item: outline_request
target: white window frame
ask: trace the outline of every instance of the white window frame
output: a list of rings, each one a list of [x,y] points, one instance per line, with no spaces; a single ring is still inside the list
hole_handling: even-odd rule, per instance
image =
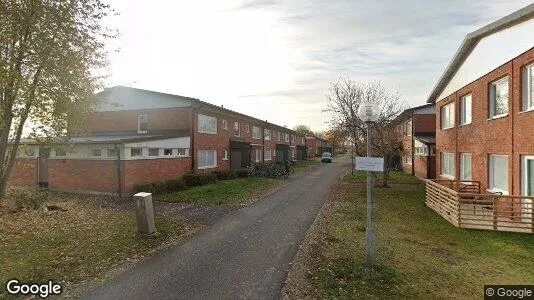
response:
[[[284,138],[285,142],[289,142],[290,140],[289,134],[287,133],[286,132]]]
[[[198,119],[197,117],[198,125],[197,123],[198,131],[199,133],[212,134],[217,134],[217,119],[216,117],[200,114],[198,114]],[[207,121],[211,119],[215,119],[214,126],[213,130],[209,131],[208,124],[208,122]],[[206,123],[205,124],[204,128],[201,127],[201,123],[202,121]]]
[[[491,192],[495,193],[496,192],[500,192],[504,195],[508,195],[509,193],[509,175],[508,171],[509,165],[509,159],[508,155],[492,154],[491,153],[488,157],[488,191]],[[494,179],[494,174],[499,174],[502,175],[504,171],[506,171],[506,183],[508,187],[507,190],[505,190],[498,188],[494,187],[495,184]],[[491,160],[496,157],[501,157],[501,158],[505,157],[507,161],[507,166],[506,170],[499,170],[495,173],[494,167],[492,162],[493,161]]]
[[[271,140],[271,131],[268,129],[264,129],[264,139],[267,140]]]
[[[170,148],[163,148],[161,152],[161,155],[164,157],[170,157],[175,156],[175,152],[174,149]],[[170,150],[170,154],[165,154],[165,150]]]
[[[277,132],[277,141],[279,141],[280,143],[281,139],[281,132]]]
[[[89,151],[89,156],[92,158],[102,158],[104,153],[103,154],[103,149],[101,148],[90,148]],[[95,150],[99,150],[100,151],[100,155],[93,155],[93,151]]]
[[[216,168],[217,166],[217,152],[216,150],[212,150],[206,149],[207,150],[202,149],[200,150],[198,150],[198,156],[197,169],[203,169]],[[208,157],[208,155],[209,153],[213,153],[214,157],[214,165],[207,165]],[[206,161],[206,165],[204,166],[200,166],[201,160],[201,156],[204,155],[205,155]]]
[[[443,106],[440,110],[441,128],[443,130],[454,128],[455,124],[455,104],[456,103],[452,102],[448,104]]]
[[[253,148],[250,150],[254,152],[254,160],[252,160],[252,155],[251,157],[251,161],[256,162],[261,162],[262,149],[260,148]]]
[[[63,149],[58,149],[54,149],[54,156],[57,157],[66,157],[67,155],[67,151]],[[63,152],[59,153],[63,155],[58,155],[58,150],[60,151],[64,151]],[[64,156],[63,154],[64,152]]]
[[[226,119],[222,119],[221,122],[221,128],[224,130],[228,130],[228,128],[227,124],[228,124]]]
[[[151,147],[149,148],[148,149],[148,156],[151,157],[159,157],[160,155],[160,150],[159,148]],[[152,150],[157,150],[157,154],[155,155],[151,155],[150,152]]]
[[[234,134],[236,137],[240,137],[241,135],[241,130],[240,123],[238,121],[234,121]]]
[[[527,182],[528,178],[526,171],[528,167],[528,161],[534,161],[534,155],[522,155],[521,158],[522,172],[521,170],[522,194],[528,196],[528,186]],[[522,208],[522,222],[531,222],[534,217],[533,212],[533,199],[523,199],[521,204]],[[534,191],[532,191],[532,192],[534,196]]]
[[[247,123],[245,126],[245,133],[248,133],[246,134],[250,133],[250,127]]]
[[[143,157],[143,148],[139,147],[133,147],[131,148],[130,149],[130,154],[129,156],[133,158],[134,157]],[[139,149],[141,150],[140,155],[132,155],[134,149]]]
[[[111,157],[115,158],[117,157],[118,151],[121,151],[117,148],[107,148],[106,151],[106,155],[107,157]],[[117,151],[117,153],[114,154],[110,151]]]
[[[460,125],[468,125],[472,123],[472,93],[465,95],[460,98]],[[467,111],[466,109],[468,106],[469,110]]]
[[[412,136],[412,126],[413,124],[411,119],[405,123],[405,126],[406,136]]]
[[[472,153],[461,153],[460,156],[460,180],[465,181],[471,181],[472,179],[472,165],[473,167],[472,160]],[[469,163],[470,174],[469,178],[467,178],[465,173],[466,167],[466,158],[469,157]]]
[[[272,160],[272,156],[271,149],[268,147],[267,146],[264,150],[264,159],[265,161],[269,161]]]
[[[408,151],[406,154],[406,164],[411,165],[412,165],[413,156],[411,151]]]
[[[260,129],[262,128],[255,126],[253,126],[252,129],[252,138],[255,139],[261,139],[261,131]]]
[[[223,150],[223,156],[222,160],[228,160],[228,151],[227,150]]]
[[[456,156],[454,152],[442,152],[441,155],[441,168],[440,172],[442,177],[445,177],[451,179],[455,179],[456,168],[455,161]],[[445,165],[445,158],[447,157],[452,158],[452,164],[448,166],[451,167],[452,165],[452,169],[446,171],[450,171],[449,173],[445,173],[446,170]]]
[[[141,114],[139,115],[138,116],[138,133],[147,133],[148,131],[148,121],[149,123],[148,115],[146,114]],[[141,119],[144,118],[146,119],[146,124],[147,130],[141,130]]]
[[[534,63],[529,64],[531,65],[527,65],[523,67],[522,76],[522,111],[525,112],[530,111],[534,111]]]
[[[189,149],[187,148],[177,148],[176,151],[177,156],[180,157],[187,157],[189,153]],[[180,154],[180,150],[183,150],[183,154]]]
[[[509,103],[510,95],[509,84],[509,80],[508,76],[506,76],[489,84],[489,119],[494,119],[501,118],[509,115]],[[495,109],[496,111],[495,105],[496,107],[497,93],[497,86],[503,83],[504,82],[506,82],[507,93],[506,102],[506,112],[498,114],[496,114]]]

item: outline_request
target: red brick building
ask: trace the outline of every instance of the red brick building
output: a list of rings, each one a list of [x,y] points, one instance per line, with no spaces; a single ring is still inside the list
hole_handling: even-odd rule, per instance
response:
[[[333,153],[332,145],[326,140],[318,137],[312,136],[307,136],[306,139],[306,145],[308,150],[307,155],[308,158],[311,158],[321,156],[324,152],[328,152]]]
[[[436,104],[436,145],[438,153],[437,167],[438,177],[445,179],[468,180],[479,181],[484,191],[515,195],[534,196],[534,24],[534,4],[467,35],[449,65],[431,93],[428,102]],[[532,211],[532,205],[523,209]]]
[[[251,163],[306,159],[306,137],[295,131],[196,99],[128,87],[117,86],[100,93],[102,101],[97,111],[87,118],[84,135],[73,135],[68,143],[51,148],[44,148],[33,145],[27,140],[23,146],[11,177],[13,183],[26,185],[39,184],[53,191],[84,192],[128,195],[135,185],[168,179],[178,178],[187,173],[212,171],[218,169],[240,169]]]
[[[398,116],[394,121],[396,127],[402,138],[403,152],[401,158],[401,165],[404,172],[423,178],[435,178],[436,174],[436,170],[435,131],[435,104],[427,104],[425,105],[407,109]]]

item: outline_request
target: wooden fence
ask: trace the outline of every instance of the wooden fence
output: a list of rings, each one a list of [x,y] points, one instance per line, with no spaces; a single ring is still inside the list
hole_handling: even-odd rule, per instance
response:
[[[481,193],[479,183],[474,181],[466,182],[450,180],[426,180],[426,205],[432,209],[456,227],[491,230],[530,233],[534,233],[533,210],[534,197],[511,195],[501,195]]]

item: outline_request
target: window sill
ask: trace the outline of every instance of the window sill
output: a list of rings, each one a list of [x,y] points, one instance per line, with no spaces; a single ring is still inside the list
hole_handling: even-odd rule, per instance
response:
[[[534,107],[532,107],[526,110],[520,111],[519,114],[529,113],[530,112],[534,112]]]
[[[469,125],[473,124],[472,123],[471,121],[470,123],[460,124],[459,123],[459,127],[463,127]]]
[[[443,131],[455,128],[454,126],[450,127],[442,128],[440,129]]]
[[[509,114],[507,113],[505,114],[497,115],[489,118],[486,120],[490,121],[503,118],[507,117]]]
[[[444,174],[440,174],[440,176],[447,179],[453,180],[456,178],[453,176]]]
[[[146,134],[149,132],[147,131],[139,131],[136,133],[141,134]]]
[[[508,195],[508,191],[500,190],[501,189],[497,189],[493,188],[495,189],[486,189],[487,192],[494,193],[502,193],[502,195]]]
[[[201,167],[197,167],[197,169],[206,169],[217,168],[217,165],[213,166],[209,166]]]
[[[218,133],[216,132],[210,132],[198,131],[198,133],[209,134],[215,135]]]
[[[227,161],[229,159],[227,158],[222,158],[223,161]]]

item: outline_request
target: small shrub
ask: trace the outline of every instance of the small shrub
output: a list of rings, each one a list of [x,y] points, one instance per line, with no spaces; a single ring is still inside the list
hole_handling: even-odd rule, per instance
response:
[[[224,180],[233,179],[237,177],[236,173],[232,170],[217,170],[212,172],[213,176],[215,176],[217,180]]]
[[[161,181],[145,184],[136,185],[134,188],[134,192],[146,192],[151,193],[156,195],[158,194],[162,194],[176,192],[182,190],[186,188],[182,181],[178,179],[170,179],[172,180]]]
[[[42,205],[48,198],[48,190],[35,187],[20,187],[10,186],[7,192],[8,197],[12,198],[15,202],[16,210],[19,211],[26,208],[35,209],[39,209]]]
[[[186,186],[192,187],[205,185],[211,183],[215,183],[216,177],[216,176],[211,173],[205,173],[197,174],[193,173],[191,174],[187,174],[183,176]]]
[[[250,176],[250,170],[246,168],[242,169],[233,170],[236,176],[236,177],[241,178],[246,178]]]
[[[275,163],[260,163],[253,166],[252,174],[256,177],[269,178],[279,178],[285,175],[285,168],[283,164]]]

